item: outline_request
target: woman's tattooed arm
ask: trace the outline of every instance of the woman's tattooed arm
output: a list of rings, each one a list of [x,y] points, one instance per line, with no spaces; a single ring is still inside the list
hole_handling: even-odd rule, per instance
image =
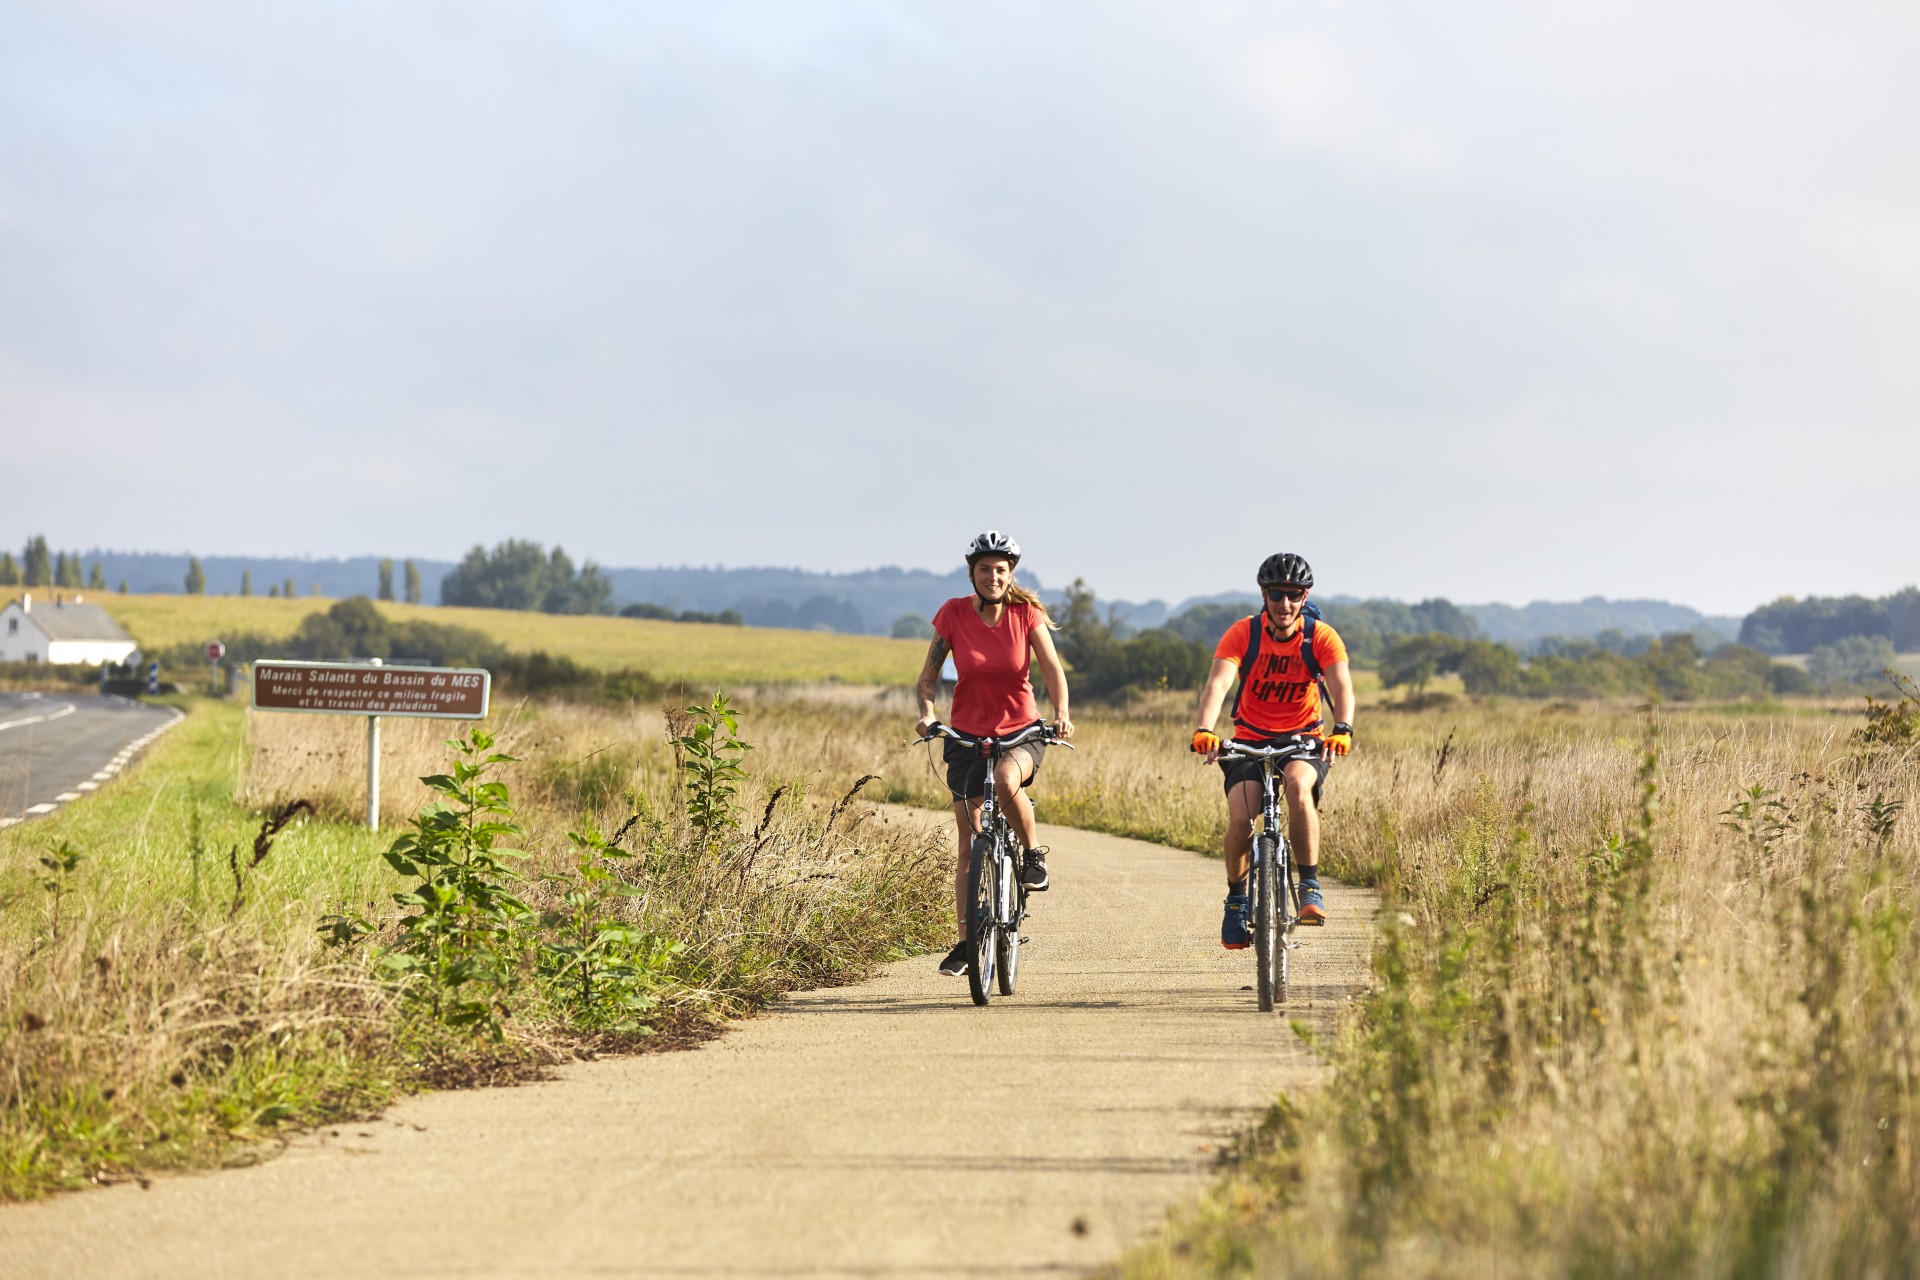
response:
[[[928,724],[937,718],[937,701],[940,693],[942,668],[950,650],[946,641],[937,634],[930,643],[927,657],[915,688],[920,702],[921,724]]]

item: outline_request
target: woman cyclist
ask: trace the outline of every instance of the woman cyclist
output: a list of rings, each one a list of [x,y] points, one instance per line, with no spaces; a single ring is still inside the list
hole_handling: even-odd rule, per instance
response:
[[[1062,738],[1072,737],[1065,672],[1049,632],[1055,627],[1039,597],[1013,580],[1021,548],[1007,535],[991,530],[974,537],[965,554],[974,594],[948,600],[933,618],[934,637],[917,684],[920,712],[916,733],[924,737],[936,721],[943,663],[951,653],[957,673],[949,722],[956,731],[975,737],[1002,737],[1040,721],[1029,672],[1037,661],[1055,713],[1054,731]],[[960,941],[939,965],[941,972],[959,976],[967,972],[967,907],[971,844],[983,799],[987,762],[979,753],[947,739],[944,752],[957,829],[955,903]],[[1012,750],[995,762],[997,795],[1022,851],[1020,881],[1032,893],[1049,888],[1044,848],[1036,848],[1033,809],[1024,789],[1036,777],[1045,746],[1035,740]]]

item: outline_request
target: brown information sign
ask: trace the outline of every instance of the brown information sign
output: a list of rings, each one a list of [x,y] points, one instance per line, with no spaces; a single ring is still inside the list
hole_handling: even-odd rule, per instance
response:
[[[385,716],[468,719],[482,719],[487,713],[491,674],[485,670],[268,660],[253,663],[253,707],[265,710]]]

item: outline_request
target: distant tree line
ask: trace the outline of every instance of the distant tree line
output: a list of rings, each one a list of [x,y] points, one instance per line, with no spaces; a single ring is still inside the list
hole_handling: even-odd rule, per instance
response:
[[[1093,591],[1080,579],[1068,588],[1058,611],[1060,651],[1074,673],[1074,691],[1100,699],[1153,688],[1196,689],[1211,670],[1213,649],[1229,628],[1258,609],[1258,602],[1198,604],[1155,628],[1130,633],[1111,609],[1101,610]],[[1410,636],[1435,634],[1464,641],[1478,634],[1472,618],[1445,599],[1431,599],[1412,605],[1384,600],[1324,604],[1323,619],[1339,632],[1356,667],[1374,666],[1393,642]]]
[[[1891,660],[1891,650],[1849,651],[1834,662],[1805,671],[1740,643],[1704,648],[1697,636],[1683,631],[1656,638],[1615,637],[1616,647],[1562,638],[1527,656],[1507,645],[1477,637],[1474,621],[1446,600],[1428,600],[1412,607],[1383,600],[1325,606],[1325,620],[1341,633],[1355,667],[1378,668],[1385,686],[1420,692],[1439,675],[1458,675],[1469,695],[1553,698],[1658,697],[1669,700],[1739,699],[1853,690],[1873,681]],[[1084,581],[1074,581],[1057,613],[1060,652],[1072,671],[1075,694],[1097,699],[1123,697],[1154,689],[1195,689],[1205,680],[1219,636],[1253,611],[1252,605],[1212,604],[1194,607],[1160,627],[1127,635],[1111,611],[1103,611]]]
[[[804,630],[825,630],[853,634],[865,633],[866,622],[857,608],[843,597],[819,595],[808,598],[797,605],[775,598],[745,597],[735,602],[729,611],[738,614],[746,625]]]
[[[676,611],[665,606],[649,603],[638,603],[625,606],[618,613],[623,617],[736,626],[744,625],[741,614],[731,609],[714,612],[706,612],[694,610]]]
[[[1809,654],[1853,637],[1882,638],[1897,652],[1920,651],[1920,588],[1910,587],[1878,600],[1858,595],[1839,597],[1812,597],[1801,601],[1788,596],[1757,609],[1743,620],[1739,642],[1771,654]]]
[[[1550,698],[1593,698],[1615,696],[1657,696],[1665,700],[1740,699],[1815,692],[1815,680],[1797,667],[1776,661],[1748,645],[1724,644],[1704,653],[1695,635],[1683,631],[1652,640],[1633,657],[1591,644],[1566,641],[1554,652],[1538,652],[1526,657],[1504,644],[1435,633],[1398,640],[1383,655],[1378,668],[1386,688],[1406,687],[1418,694],[1438,675],[1457,674],[1469,696],[1495,695]]]
[[[1447,600],[1434,597],[1412,605],[1380,599],[1357,602],[1329,602],[1320,605],[1323,619],[1335,628],[1348,649],[1350,660],[1359,666],[1373,666],[1389,644],[1401,637],[1437,633],[1468,639],[1479,636],[1478,627],[1473,618]],[[1245,602],[1198,605],[1168,621],[1167,628],[1193,642],[1204,644],[1210,652],[1229,626],[1255,612],[1261,605],[1251,598]]]
[[[573,562],[558,545],[549,553],[537,542],[510,539],[498,544],[490,551],[476,544],[441,583],[441,604],[446,605],[580,615],[613,613],[611,583],[591,560],[576,572]]]
[[[629,669],[608,672],[585,667],[564,655],[512,652],[478,629],[418,620],[391,621],[367,597],[355,596],[304,617],[291,638],[273,638],[250,633],[236,634],[226,641],[228,663],[248,663],[269,658],[317,661],[365,661],[376,657],[387,663],[484,668],[491,672],[497,684],[518,694],[600,701],[653,700],[668,691],[666,686],[645,672]],[[181,644],[158,656],[170,668],[199,669],[205,661],[199,644]]]
[[[421,604],[423,592],[422,576],[415,561],[407,558],[404,562],[404,600],[410,604]],[[384,601],[395,600],[394,585],[394,562],[391,558],[381,559],[377,567],[378,580],[377,599]]]
[[[53,552],[44,536],[36,535],[27,540],[18,561],[10,551],[0,552],[0,586],[46,587],[103,590],[107,589],[102,566],[96,561],[88,569],[80,552]]]

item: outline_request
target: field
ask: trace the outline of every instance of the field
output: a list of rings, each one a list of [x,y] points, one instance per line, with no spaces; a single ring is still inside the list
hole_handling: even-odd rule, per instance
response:
[[[926,650],[925,642],[836,633],[752,628],[594,616],[564,616],[525,612],[379,603],[380,610],[394,621],[416,619],[477,629],[517,652],[543,650],[600,670],[638,669],[664,681],[682,680],[701,686],[829,681],[863,685],[907,685],[915,679]],[[240,632],[289,637],[308,613],[325,610],[333,601],[315,597],[285,599],[264,597],[100,594],[94,597],[149,651],[160,651],[182,643],[196,645]]]
[[[1920,1263],[1920,1160],[1915,1143],[1920,1010],[1920,752],[1910,728],[1865,742],[1858,707],[1476,702],[1437,688],[1412,706],[1367,688],[1355,755],[1335,769],[1324,814],[1328,870],[1383,892],[1374,989],[1323,1049],[1336,1074],[1324,1093],[1280,1100],[1213,1188],[1117,1275],[1910,1275]],[[195,700],[193,718],[113,789],[0,837],[0,1077],[18,1082],[0,1121],[0,1188],[10,1195],[229,1157],[278,1125],[362,1110],[420,1082],[491,1078],[596,1043],[535,1002],[502,1047],[419,1032],[368,967],[323,950],[312,927],[329,910],[378,910],[399,881],[377,858],[383,842],[356,829],[362,727],[355,721],[266,715]],[[712,1018],[754,1007],[797,985],[846,980],[943,935],[942,852],[843,796],[869,774],[862,797],[940,808],[947,800],[935,755],[907,744],[912,713],[906,690],[764,684],[743,693],[740,735],[752,743],[738,808],[748,832],[705,855],[691,835],[664,709],[517,703],[491,725],[516,761],[500,768],[527,825],[531,866],[558,876],[575,856],[564,832],[640,819],[651,846],[645,923],[666,937],[731,941],[688,948],[658,1018]],[[1051,751],[1036,791],[1042,819],[1213,851],[1224,821],[1216,774],[1186,753],[1188,697],[1080,711],[1079,752]],[[444,766],[443,726],[389,722],[385,820],[397,824],[428,794],[414,779]],[[225,850],[248,847],[260,814],[297,797],[315,805],[236,894]],[[65,845],[85,855],[74,871],[48,871],[37,859]],[[785,853],[747,856],[771,830]]]
[[[1323,1096],[1282,1099],[1217,1189],[1120,1270],[1126,1276],[1260,1275],[1897,1276],[1920,1268],[1920,1057],[1920,844],[1917,746],[1858,742],[1859,716],[1589,707],[1574,712],[1508,705],[1366,719],[1358,753],[1336,773],[1327,810],[1330,866],[1384,891],[1375,988],[1328,1051],[1337,1076]]]
[[[527,904],[491,916],[497,932],[479,988],[387,981],[381,965],[404,941],[392,895],[409,885],[381,856],[427,793],[414,779],[449,768],[448,724],[389,721],[389,831],[360,828],[363,727],[354,719],[263,715],[193,697],[188,720],[109,786],[53,815],[0,834],[0,1200],[250,1157],[280,1128],[367,1113],[408,1088],[519,1078],[574,1054],[675,1042],[799,987],[854,981],[881,961],[926,949],[950,930],[944,845],[844,798],[858,775],[823,766],[812,726],[748,721],[750,771],[735,802],[713,811],[747,824],[696,828],[660,712],[518,704],[490,725],[515,761],[494,767],[524,830],[506,887]],[[313,804],[260,853],[261,814],[295,798]],[[601,857],[569,836],[624,828],[629,856]],[[460,991],[487,992],[477,1027],[447,1021]],[[322,940],[323,916],[349,926],[335,947]],[[504,1020],[499,1039],[485,1033],[496,1008]]]

